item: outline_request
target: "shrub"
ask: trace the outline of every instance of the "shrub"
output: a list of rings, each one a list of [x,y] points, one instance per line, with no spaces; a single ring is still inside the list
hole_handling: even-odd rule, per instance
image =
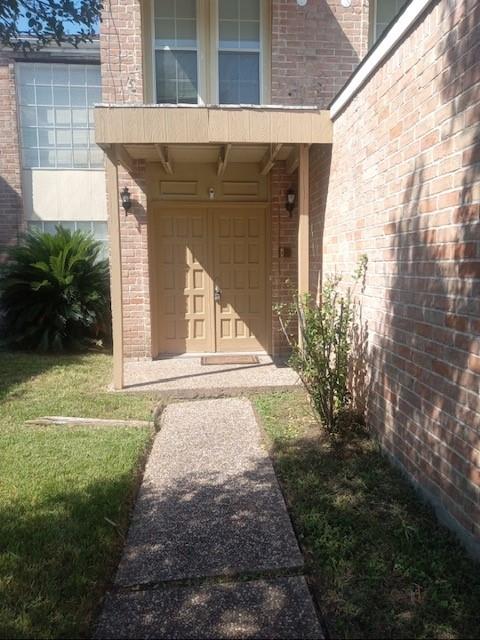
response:
[[[101,258],[101,244],[90,235],[80,231],[72,232],[58,226],[54,235],[33,231],[27,234],[19,245],[11,249],[0,279],[0,305],[4,314],[4,326],[8,344],[18,348],[48,351],[78,350],[94,344],[100,344],[110,333],[110,305],[108,260]]]
[[[320,304],[316,304],[311,297],[294,295],[293,304],[277,306],[280,323],[292,350],[289,363],[299,375],[310,397],[314,409],[325,428],[332,435],[339,433],[347,425],[354,425],[358,420],[352,419],[353,407],[349,382],[352,359],[352,343],[354,336],[358,331],[358,322],[357,303],[354,296],[354,288],[341,289],[342,276],[335,275],[327,278],[323,287]],[[354,275],[354,282],[363,281],[366,271],[367,257],[363,256]],[[300,340],[296,339],[290,329],[292,321],[298,322]]]

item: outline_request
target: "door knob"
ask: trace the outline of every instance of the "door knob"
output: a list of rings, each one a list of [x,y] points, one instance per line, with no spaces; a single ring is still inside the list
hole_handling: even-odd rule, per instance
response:
[[[214,290],[214,298],[216,303],[220,302],[221,294],[221,290],[219,286],[217,285],[215,285]]]

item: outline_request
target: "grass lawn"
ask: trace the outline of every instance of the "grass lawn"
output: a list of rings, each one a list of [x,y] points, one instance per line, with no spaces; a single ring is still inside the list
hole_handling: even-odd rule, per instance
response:
[[[276,471],[283,488],[299,538],[306,556],[307,572],[321,608],[330,637],[341,638],[478,638],[480,631],[480,568],[469,559],[451,534],[437,523],[431,511],[422,504],[413,490],[397,470],[386,459],[373,441],[358,436],[337,447],[331,447],[314,421],[304,392],[259,395],[252,400],[270,440]]]
[[[148,419],[153,405],[152,398],[144,395],[110,394],[105,388],[111,377],[111,358],[106,355],[71,356],[46,356],[4,353],[0,354],[0,638],[58,638],[87,636],[96,607],[117,563],[138,474],[152,438],[151,429],[91,427],[25,427],[24,420],[45,415],[67,415],[91,417]]]

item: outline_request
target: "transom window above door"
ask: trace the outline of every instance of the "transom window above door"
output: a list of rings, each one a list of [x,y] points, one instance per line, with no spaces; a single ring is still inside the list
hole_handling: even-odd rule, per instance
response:
[[[154,98],[157,103],[184,104],[258,104],[268,102],[269,85],[269,54],[267,43],[269,34],[268,23],[269,0],[153,0],[153,56]]]

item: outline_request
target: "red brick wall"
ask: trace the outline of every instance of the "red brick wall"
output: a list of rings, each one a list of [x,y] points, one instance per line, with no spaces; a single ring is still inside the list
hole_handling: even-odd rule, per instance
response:
[[[151,358],[151,325],[149,279],[147,205],[145,175],[145,163],[136,161],[134,171],[131,176],[124,168],[119,167],[119,187],[121,191],[127,185],[131,195],[132,207],[126,216],[120,208],[120,226],[122,261],[123,319],[124,325],[124,356],[130,358]]]
[[[325,109],[334,96],[341,88],[367,50],[368,36],[368,2],[364,0],[352,0],[351,7],[343,7],[340,0],[308,0],[306,7],[299,7],[295,0],[272,0],[272,103],[291,105],[316,105]]]
[[[294,213],[291,218],[285,208],[287,190],[291,187],[297,190],[297,171],[289,175],[285,169],[285,163],[281,162],[276,164],[271,172],[271,207],[272,263],[271,267],[272,281],[272,304],[277,305],[291,302],[297,286],[297,232],[298,216]],[[275,356],[283,357],[289,354],[288,344],[280,325],[277,313],[272,313],[272,334],[273,352]],[[279,252],[281,248],[290,249],[291,255],[282,257]],[[297,327],[292,327],[293,331]]]
[[[100,47],[102,78],[102,102],[119,103],[143,103],[142,40],[142,32],[140,0],[106,0],[102,14],[102,20],[100,28]]]
[[[428,495],[440,511],[471,542],[480,537],[480,178],[480,4],[474,0],[442,1],[434,3],[403,42],[395,49],[334,123],[333,153],[323,233],[324,270],[352,273],[357,257],[365,252],[369,259],[363,310],[369,333],[368,365],[371,375],[367,417],[388,451]]]
[[[21,170],[20,165],[15,86],[14,63],[0,52],[0,138],[1,142],[0,155],[0,260],[6,248],[15,244],[22,229],[22,213]]]

